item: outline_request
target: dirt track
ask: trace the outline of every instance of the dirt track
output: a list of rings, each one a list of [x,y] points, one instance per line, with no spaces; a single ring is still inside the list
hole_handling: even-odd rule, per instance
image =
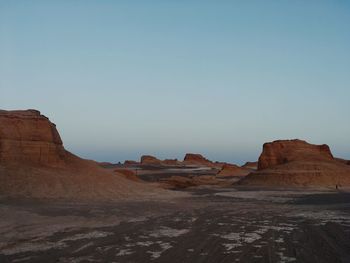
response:
[[[350,262],[350,194],[345,194],[311,191],[305,195],[298,191],[257,191],[253,189],[239,188],[241,190],[227,189],[204,188],[195,190],[188,190],[193,196],[175,199],[171,202],[140,201],[109,204],[69,204],[61,203],[49,204],[33,202],[3,201],[0,206],[0,262],[326,262]]]

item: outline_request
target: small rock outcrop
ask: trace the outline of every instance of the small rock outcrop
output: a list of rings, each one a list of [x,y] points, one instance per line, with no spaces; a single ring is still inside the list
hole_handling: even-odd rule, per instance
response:
[[[141,156],[141,158],[140,163],[144,165],[161,165],[162,163],[162,161],[153,156],[149,155],[145,155]]]
[[[140,163],[136,161],[130,160],[126,160],[124,163],[125,166],[128,166],[139,165]]]
[[[189,165],[196,165],[213,166],[214,164],[214,163],[204,157],[200,154],[187,153],[184,158],[184,159],[183,163]]]
[[[220,177],[239,177],[248,175],[251,171],[250,169],[245,168],[232,164],[224,164],[222,168],[218,173],[217,176]]]

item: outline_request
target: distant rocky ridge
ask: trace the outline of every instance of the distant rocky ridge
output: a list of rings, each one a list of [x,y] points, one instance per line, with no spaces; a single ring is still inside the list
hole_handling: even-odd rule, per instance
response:
[[[140,159],[140,162],[129,160],[124,161],[124,165],[129,166],[147,165],[164,166],[191,166],[206,167],[210,167],[218,169],[222,169],[223,166],[228,163],[222,162],[214,162],[209,160],[202,155],[201,154],[187,153],[184,158],[182,162],[177,159],[166,159],[162,160],[157,158],[157,157],[150,155],[142,155]]]
[[[350,185],[350,166],[335,159],[327,145],[313,145],[301,140],[280,140],[264,144],[262,153],[259,158],[258,167],[258,171],[250,174],[239,182],[241,184],[279,186],[318,186],[337,187]]]

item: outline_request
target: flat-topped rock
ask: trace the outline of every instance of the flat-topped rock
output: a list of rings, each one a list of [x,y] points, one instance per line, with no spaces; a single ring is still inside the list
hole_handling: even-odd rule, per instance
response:
[[[0,110],[0,163],[33,163],[51,166],[58,166],[64,164],[65,151],[63,147],[62,141],[55,125],[46,117],[36,110],[16,111],[8,111]]]
[[[263,146],[263,151],[259,158],[258,165],[258,170],[262,170],[268,168],[278,165],[298,160],[314,160],[330,160],[334,159],[332,154],[328,145],[316,145],[310,144],[305,141],[296,139],[294,140],[280,140],[272,142],[266,143]]]
[[[141,156],[140,164],[141,163],[142,164],[154,165],[158,165],[162,163],[162,161],[153,156],[149,155],[145,155]]]
[[[288,187],[292,186],[323,187],[327,187],[338,188],[344,186],[350,186],[350,167],[344,162],[334,158],[328,146],[326,145],[315,145],[299,140],[281,140],[264,144],[262,152],[259,159],[258,171],[253,172],[240,181],[239,184],[273,186],[281,186]]]
[[[210,161],[200,154],[187,153],[184,158],[184,161],[182,161],[186,164],[197,165],[201,165],[212,166],[213,164],[214,163]]]

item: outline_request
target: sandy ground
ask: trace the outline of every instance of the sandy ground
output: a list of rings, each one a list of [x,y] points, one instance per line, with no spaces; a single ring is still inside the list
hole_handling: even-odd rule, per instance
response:
[[[283,189],[279,190],[246,188],[215,188],[204,187],[186,190],[190,195],[166,201],[128,201],[112,203],[50,203],[1,199],[0,204],[0,262],[180,262],[350,262],[350,193],[321,190],[297,190]]]

